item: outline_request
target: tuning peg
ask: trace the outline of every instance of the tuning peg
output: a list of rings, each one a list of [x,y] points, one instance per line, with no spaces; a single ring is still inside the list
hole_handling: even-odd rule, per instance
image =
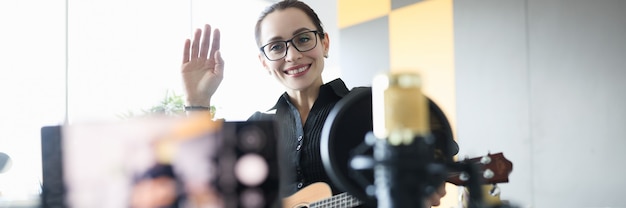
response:
[[[483,164],[489,164],[491,161],[491,157],[487,156],[483,156],[482,158],[481,156],[480,162]]]
[[[493,184],[493,185],[489,192],[491,194],[489,195],[495,196],[499,196],[501,192],[499,186],[498,188],[497,184]]]
[[[486,169],[485,171],[484,169],[483,176],[486,179],[490,179],[494,177],[495,175],[495,174],[492,170],[488,169]]]
[[[459,175],[459,179],[462,181],[467,181],[469,180],[469,176],[467,172],[461,172]]]

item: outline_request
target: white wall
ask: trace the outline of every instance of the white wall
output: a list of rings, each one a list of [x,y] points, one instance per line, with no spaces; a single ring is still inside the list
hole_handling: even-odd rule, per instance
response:
[[[539,0],[513,1],[477,0],[475,1],[454,1],[457,102],[457,127],[461,153],[473,155],[488,152],[501,152],[515,164],[509,183],[501,185],[502,199],[509,200],[523,207],[626,207],[626,202],[621,199],[621,193],[626,182],[622,173],[626,168],[620,160],[626,156],[620,149],[626,146],[626,109],[626,66],[626,1]]]

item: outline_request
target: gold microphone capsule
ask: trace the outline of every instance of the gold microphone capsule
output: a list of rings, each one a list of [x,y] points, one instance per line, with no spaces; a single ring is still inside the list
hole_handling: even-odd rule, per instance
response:
[[[421,89],[422,83],[421,77],[418,73],[412,72],[397,72],[393,73],[380,74],[374,77],[372,88],[373,128],[374,134],[378,139],[388,139],[389,143],[393,145],[398,145],[403,144],[407,145],[413,142],[414,137],[430,133],[429,120],[429,114],[427,98],[423,94]]]

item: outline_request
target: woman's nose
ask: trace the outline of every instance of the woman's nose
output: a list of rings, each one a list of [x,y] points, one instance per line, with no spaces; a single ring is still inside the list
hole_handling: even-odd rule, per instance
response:
[[[301,52],[297,50],[295,46],[294,47],[291,42],[287,44],[286,54],[285,59],[287,61],[294,61],[302,57],[302,56]]]

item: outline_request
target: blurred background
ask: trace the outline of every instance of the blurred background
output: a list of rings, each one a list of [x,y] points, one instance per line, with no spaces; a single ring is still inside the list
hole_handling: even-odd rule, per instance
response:
[[[509,184],[501,184],[501,198],[526,207],[626,207],[620,193],[626,183],[620,173],[626,170],[619,159],[626,157],[621,148],[626,147],[626,81],[626,1],[614,0],[585,1],[581,0],[481,0],[471,1],[437,0],[304,0],[318,12],[330,36],[331,50],[324,74],[325,82],[341,76],[349,86],[369,85],[375,73],[393,70],[415,70],[424,76],[426,94],[441,106],[449,118],[461,150],[458,157],[485,155],[489,152],[502,152],[514,165]],[[221,1],[217,0],[151,1],[4,0],[0,2],[0,24],[3,29],[0,35],[0,91],[3,97],[0,108],[4,110],[0,120],[0,151],[10,156],[12,165],[0,173],[0,205],[22,200],[26,201],[39,193],[41,178],[40,127],[94,120],[118,120],[140,114],[160,103],[169,95],[182,93],[179,75],[184,40],[207,22],[222,30],[222,53],[227,64],[224,81],[214,98],[217,116],[229,120],[245,120],[253,111],[270,108],[283,89],[264,72],[258,62],[253,30],[259,11],[276,0]],[[442,207],[458,207],[459,187],[448,185],[448,194]]]

